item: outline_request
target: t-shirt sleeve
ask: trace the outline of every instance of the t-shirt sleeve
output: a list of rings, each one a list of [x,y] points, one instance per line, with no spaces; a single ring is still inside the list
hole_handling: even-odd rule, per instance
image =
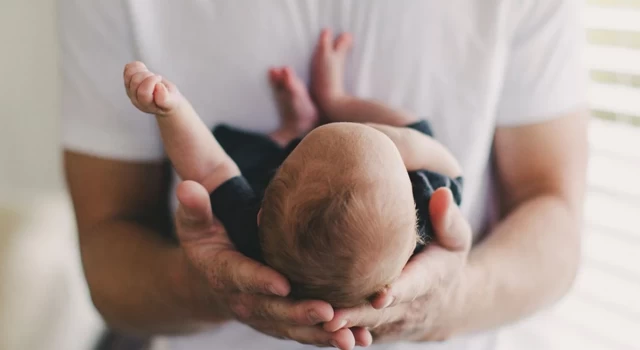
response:
[[[60,0],[58,4],[58,15],[61,57],[62,93],[61,109],[62,117],[62,144],[65,149],[107,158],[134,161],[158,161],[164,157],[162,143],[153,117],[137,111],[127,98],[122,77],[125,64],[137,59],[134,37],[126,6],[127,1],[102,1]]]
[[[586,35],[581,20],[583,0],[531,0],[511,2],[517,7],[513,13],[514,22],[511,32],[511,38],[502,90],[497,112],[497,126],[514,126],[530,124],[549,120],[586,105],[587,97],[587,76],[584,61],[583,49]]]

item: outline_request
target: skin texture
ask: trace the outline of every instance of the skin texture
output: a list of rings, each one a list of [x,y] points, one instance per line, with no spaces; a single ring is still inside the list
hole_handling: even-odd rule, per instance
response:
[[[178,243],[163,238],[159,233],[171,232],[167,195],[170,181],[166,164],[134,163],[97,158],[71,152],[65,152],[65,170],[77,217],[83,265],[94,303],[111,326],[128,331],[147,334],[195,332],[231,319],[238,319],[267,334],[311,344],[328,345],[350,350],[355,344],[366,346],[372,342],[372,332],[377,341],[408,340],[439,340],[472,331],[492,328],[529,315],[559,299],[569,287],[575,275],[579,260],[580,226],[587,149],[584,112],[578,111],[538,125],[497,129],[495,137],[496,168],[501,192],[502,214],[500,223],[483,243],[469,250],[471,231],[446,190],[435,192],[430,211],[438,235],[429,248],[411,260],[397,281],[373,301],[373,307],[334,311],[328,304],[316,301],[295,303],[281,297],[289,292],[288,282],[278,273],[243,257],[233,250],[224,230],[211,214],[206,189],[198,183],[186,181],[177,188],[180,205],[175,218]],[[320,106],[323,113],[331,109]],[[317,325],[324,323],[325,331]]]
[[[499,128],[496,132],[494,145],[502,206],[501,221],[485,240],[469,251],[471,232],[468,224],[445,190],[437,191],[432,198],[430,210],[436,231],[436,242],[409,262],[399,280],[375,299],[372,306],[337,311],[333,320],[325,325],[325,329],[334,330],[344,326],[361,326],[369,328],[378,342],[398,340],[443,340],[459,334],[489,329],[521,319],[553,304],[565,294],[574,280],[580,260],[581,222],[588,148],[586,133],[587,115],[583,110],[549,121],[529,126]]]
[[[354,123],[331,123],[314,129],[300,143],[285,161],[265,192],[260,225],[261,244],[266,262],[286,276],[293,284],[294,296],[298,298],[327,300],[335,307],[350,307],[367,303],[369,298],[399,276],[417,242],[415,209],[411,185],[402,157],[393,142],[383,133],[366,125]],[[353,246],[360,248],[353,252]]]
[[[331,306],[320,301],[294,302],[278,296],[288,294],[289,283],[278,273],[243,256],[235,251],[224,230],[211,214],[207,191],[201,185],[190,181],[183,182],[178,189],[180,205],[175,218],[178,243],[162,238],[159,232],[170,232],[170,220],[166,197],[169,179],[162,164],[130,163],[91,157],[71,152],[65,152],[65,164],[67,179],[77,215],[82,261],[93,301],[109,325],[117,329],[141,334],[176,333],[182,334],[202,330],[231,319],[241,319],[256,329],[275,336],[291,338],[306,343],[329,345],[332,341],[341,348],[352,348],[356,342],[366,344],[371,341],[370,335],[359,328],[330,333],[312,325],[329,320],[334,316]]]

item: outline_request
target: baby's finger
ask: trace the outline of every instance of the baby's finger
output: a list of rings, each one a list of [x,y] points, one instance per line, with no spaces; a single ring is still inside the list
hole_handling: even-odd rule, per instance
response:
[[[154,88],[153,95],[153,100],[156,105],[159,109],[163,111],[167,111],[170,107],[173,102],[170,96],[166,86],[162,83],[157,83]]]
[[[131,80],[134,75],[139,72],[148,70],[147,69],[147,67],[142,62],[136,61],[137,62],[132,62],[126,65],[123,74],[123,76],[125,84],[125,88],[128,90],[130,87]]]
[[[137,99],[137,91],[142,82],[149,77],[154,76],[153,72],[147,71],[141,71],[135,74],[132,76],[130,84],[128,91],[128,94],[131,99]]]
[[[136,96],[137,100],[141,105],[146,106],[152,106],[154,103],[154,92],[156,85],[162,81],[162,77],[157,75],[153,75],[146,78],[140,85],[137,90]]]
[[[162,82],[162,83],[166,88],[168,92],[173,94],[179,92],[177,87],[175,84],[163,77]]]

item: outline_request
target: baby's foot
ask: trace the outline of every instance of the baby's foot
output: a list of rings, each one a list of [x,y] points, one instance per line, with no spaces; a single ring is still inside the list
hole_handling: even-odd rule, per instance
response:
[[[124,76],[124,81],[127,94],[131,101],[140,111],[161,116],[165,116],[175,112],[184,100],[182,96],[174,84],[160,76],[150,72],[144,64],[140,62],[133,62],[125,65]]]
[[[282,122],[281,127],[278,131],[281,135],[288,135],[287,138],[293,139],[302,136],[313,129],[318,124],[318,112],[312,100],[304,83],[295,73],[290,67],[269,69],[269,79],[275,95]]]
[[[314,55],[312,63],[312,92],[320,105],[321,109],[326,110],[331,101],[344,95],[344,72],[346,57],[348,52],[352,45],[352,36],[348,33],[343,33],[334,40],[332,30],[326,29],[321,32]]]

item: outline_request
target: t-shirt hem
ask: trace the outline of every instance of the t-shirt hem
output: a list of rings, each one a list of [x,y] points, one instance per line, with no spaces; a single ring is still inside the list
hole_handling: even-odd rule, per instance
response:
[[[76,125],[65,125],[61,142],[63,149],[70,151],[87,154],[94,156],[125,161],[154,162],[159,162],[164,160],[165,156],[164,152],[155,146],[156,142],[141,135],[121,137],[113,137],[114,134],[99,129],[94,126]]]

